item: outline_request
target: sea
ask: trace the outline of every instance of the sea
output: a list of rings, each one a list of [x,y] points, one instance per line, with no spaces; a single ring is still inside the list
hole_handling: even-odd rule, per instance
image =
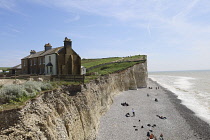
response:
[[[200,70],[198,71],[180,71],[160,72],[149,72],[149,78],[150,78],[154,81],[155,81],[165,88],[171,91],[178,96],[178,99],[180,99],[182,104],[184,105],[195,113],[195,115],[210,124],[210,70]]]

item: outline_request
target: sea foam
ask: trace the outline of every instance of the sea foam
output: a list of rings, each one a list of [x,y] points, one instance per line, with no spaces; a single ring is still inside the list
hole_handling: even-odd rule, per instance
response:
[[[200,118],[210,124],[210,93],[198,90],[199,88],[195,87],[199,84],[196,84],[196,82],[199,82],[197,78],[183,76],[179,76],[161,75],[149,75],[149,79],[150,78],[154,81],[158,82],[160,85],[166,88],[176,94],[180,100],[181,100],[183,105],[184,105],[194,112]]]

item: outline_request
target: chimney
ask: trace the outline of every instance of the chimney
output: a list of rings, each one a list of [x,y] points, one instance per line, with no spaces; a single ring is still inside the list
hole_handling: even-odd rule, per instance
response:
[[[64,48],[70,47],[71,49],[72,46],[72,42],[70,38],[69,40],[66,36],[65,38],[64,43]]]
[[[44,48],[45,46],[45,51],[52,49],[52,47],[50,43],[46,44],[45,45]]]
[[[31,50],[30,53],[30,55],[35,54],[37,52],[35,50]]]

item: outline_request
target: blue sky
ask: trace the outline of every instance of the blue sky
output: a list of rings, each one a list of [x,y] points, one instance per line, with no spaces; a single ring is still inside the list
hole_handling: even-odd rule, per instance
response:
[[[0,66],[14,66],[20,63],[21,58],[27,56],[33,48],[33,50],[40,51],[44,49],[44,43],[50,43],[54,47],[62,46],[64,38],[67,37],[73,41],[73,49],[83,58],[97,58],[143,54],[148,55],[148,71],[192,70],[210,69],[210,0],[129,0],[36,0],[0,0]]]

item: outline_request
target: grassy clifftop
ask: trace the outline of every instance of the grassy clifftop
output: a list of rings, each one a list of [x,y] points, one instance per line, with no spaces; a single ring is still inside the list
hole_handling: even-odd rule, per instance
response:
[[[97,65],[104,64],[112,62],[118,62],[133,61],[146,60],[146,58],[147,60],[146,55],[134,55],[136,56],[121,57],[114,57],[106,58],[90,59],[82,59],[82,66],[87,67],[85,68],[90,68],[95,66]]]
[[[92,59],[82,59],[82,66],[86,67],[87,68],[87,72],[85,80],[85,82],[89,82],[91,80],[96,78],[101,75],[105,75],[121,71],[133,66],[134,65],[138,63],[142,63],[146,61],[147,57],[146,55],[134,55],[136,56],[120,57],[112,57],[108,58]]]

